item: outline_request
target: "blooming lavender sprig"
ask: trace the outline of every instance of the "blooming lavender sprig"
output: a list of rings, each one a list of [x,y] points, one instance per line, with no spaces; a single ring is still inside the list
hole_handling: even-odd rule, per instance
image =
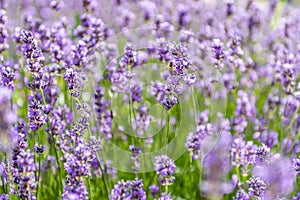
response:
[[[300,176],[300,157],[298,158],[294,158],[292,161],[292,166],[298,176]]]
[[[21,199],[36,199],[35,192],[35,191],[37,184],[35,181],[35,176],[34,174],[37,169],[36,168],[34,161],[34,154],[28,149],[25,151],[21,151],[19,155],[17,157],[17,163],[16,161],[19,176],[18,183],[18,194]]]
[[[6,87],[10,89],[11,90],[15,89],[14,88],[14,83],[13,81],[15,77],[15,70],[10,66],[0,65],[0,85],[3,85],[1,86]]]
[[[284,64],[283,63],[282,78],[282,82],[284,89],[284,91],[288,94],[292,94],[293,90],[294,92],[295,82],[295,70],[293,65],[288,63]]]
[[[235,138],[233,141],[231,148],[231,153],[232,165],[234,166],[238,166],[242,165],[245,166],[250,164],[254,164],[256,161],[256,145],[253,144],[253,141],[249,141],[245,142],[242,138]]]
[[[155,157],[154,168],[159,176],[159,182],[163,185],[170,185],[174,182],[175,178],[176,177],[172,176],[174,174],[176,167],[174,161],[167,156],[165,155],[161,155],[163,156],[159,156]]]
[[[31,32],[23,30],[22,30],[20,34],[20,38],[19,39],[24,43],[21,47],[21,49],[25,57],[27,70],[31,72],[32,73],[35,80],[34,87],[35,87],[39,89],[40,87],[40,81],[44,71],[43,66],[43,65],[45,58],[41,50],[38,46],[38,41]]]
[[[94,100],[94,107],[96,114],[97,119],[100,130],[100,133],[102,133],[105,135],[106,139],[108,139],[112,138],[111,130],[112,126],[112,120],[113,116],[112,115],[112,111],[109,109],[108,108],[110,104],[110,102],[106,100],[104,100],[104,89],[98,86],[95,87]]]
[[[146,198],[146,194],[143,187],[143,181],[139,179],[133,179],[135,180],[130,180],[125,182],[124,180],[119,181],[118,183],[114,185],[114,187],[111,191],[109,198],[112,200],[127,199],[141,200],[145,200]]]
[[[65,156],[66,162],[64,163],[64,167],[67,173],[66,182],[63,193],[63,199],[72,199],[72,197],[76,197],[82,199],[88,199],[88,193],[83,178],[87,176],[90,176],[90,169],[92,160],[95,158],[95,154],[93,155],[91,149],[87,145],[84,140],[77,139],[76,146],[74,149],[74,153],[71,152],[65,153],[64,158]]]
[[[34,131],[38,130],[46,121],[46,117],[43,113],[43,107],[40,103],[36,98],[33,98],[30,103],[29,107],[28,108],[29,128]]]
[[[201,142],[203,139],[200,134],[195,133],[191,132],[188,136],[186,140],[186,147],[191,155],[193,160],[197,160],[201,154]]]
[[[265,197],[266,191],[267,186],[266,185],[265,183],[261,178],[257,177],[251,177],[250,179],[246,181],[249,186],[249,194],[250,196],[261,197],[261,198]]]
[[[80,96],[82,88],[83,87],[82,82],[80,78],[80,76],[78,72],[75,68],[69,68],[65,71],[64,76],[64,78],[67,82],[69,91],[71,95],[71,96],[76,97],[76,98]]]
[[[135,145],[130,145],[129,148],[131,152],[131,156],[130,157],[131,161],[133,164],[132,170],[133,169],[135,173],[139,173],[138,172],[140,168],[140,156],[142,153],[142,149],[138,147],[133,146]]]
[[[178,103],[178,100],[173,91],[172,88],[168,87],[171,85],[165,85],[162,83],[158,81],[151,83],[151,95],[156,96],[156,100],[160,103],[168,110],[170,110],[174,105]]]
[[[220,39],[214,39],[211,44],[211,46],[213,54],[212,59],[213,63],[218,70],[222,70],[224,67],[224,63],[223,61],[225,57],[224,49],[224,45],[221,41]]]
[[[185,145],[191,156],[193,160],[198,160],[201,155],[201,148],[203,140],[209,135],[211,134],[212,128],[211,129],[212,124],[208,122],[208,118],[209,112],[206,110],[197,115],[197,122],[196,131],[194,132],[189,133],[188,137],[186,139],[186,143]]]

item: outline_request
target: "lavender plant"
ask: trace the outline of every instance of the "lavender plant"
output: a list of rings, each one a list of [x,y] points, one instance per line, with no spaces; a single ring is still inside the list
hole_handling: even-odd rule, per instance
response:
[[[275,0],[264,1],[252,0],[196,1],[128,0],[97,1],[93,0],[67,1],[63,0],[0,0],[0,199],[63,199],[67,200],[80,199],[142,200],[149,199],[167,200],[174,199],[232,199],[239,200],[262,199],[300,199],[300,38],[300,7],[295,1]]]

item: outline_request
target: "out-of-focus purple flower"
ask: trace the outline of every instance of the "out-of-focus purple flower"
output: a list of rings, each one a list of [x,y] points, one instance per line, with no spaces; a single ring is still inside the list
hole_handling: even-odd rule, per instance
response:
[[[34,147],[35,152],[39,154],[43,154],[45,150],[45,146],[43,145],[35,144]]]
[[[290,160],[286,158],[282,158],[278,157],[280,158],[274,158],[271,162],[258,166],[254,167],[253,171],[253,175],[261,178],[265,183],[268,187],[266,194],[270,199],[275,199],[277,196],[286,195],[293,191],[294,185],[294,174],[292,170],[292,164]]]
[[[299,200],[300,198],[300,192],[298,192],[297,196],[293,196],[292,199],[293,200]]]
[[[158,193],[160,189],[159,188],[157,185],[153,185],[149,186],[149,189],[151,193],[151,196],[154,198],[156,198],[156,196]]]
[[[236,200],[251,200],[251,199],[247,193],[242,189],[238,191],[236,195],[233,199]]]
[[[154,168],[159,176],[159,180],[162,185],[170,185],[174,182],[175,178],[175,177],[171,176],[174,174],[176,166],[173,160],[168,157],[169,156],[163,155],[161,156],[159,156],[155,157]]]
[[[98,86],[95,87],[94,100],[94,107],[96,114],[98,124],[100,129],[100,133],[102,133],[105,135],[106,139],[110,139],[112,137],[111,130],[112,124],[112,120],[113,116],[112,115],[112,111],[108,109],[110,102],[104,99],[104,90]]]
[[[0,194],[0,200],[9,200],[9,198],[8,194]]]
[[[161,15],[157,15],[154,20],[155,26],[155,34],[156,38],[162,39],[168,39],[170,36],[172,31],[174,31],[174,26],[164,18],[165,17]]]
[[[8,171],[8,163],[4,160],[0,162],[0,177],[4,178],[2,180],[2,185],[6,185],[7,184],[9,180],[8,181],[9,175],[7,169]]]
[[[64,106],[60,107],[55,107],[50,114],[50,118],[49,121],[51,125],[49,126],[51,127],[50,130],[47,130],[49,133],[55,135],[53,136],[58,136],[64,132],[66,128],[66,126],[72,124],[73,120],[73,114],[70,110],[65,104]]]
[[[172,200],[173,199],[171,194],[169,193],[162,193],[158,199],[159,200]]]
[[[256,112],[255,102],[255,98],[252,96],[241,90],[239,90],[238,93],[238,97],[236,101],[236,106],[234,122],[234,130],[240,133],[242,133],[246,127],[248,123],[247,120],[253,121],[255,118],[257,111]]]
[[[131,154],[130,158],[132,163],[133,163],[133,165],[132,169],[133,169],[135,173],[138,173],[138,171],[140,167],[140,154],[142,154],[142,149],[138,147],[133,146],[135,145],[130,145],[129,148],[131,150]]]
[[[125,46],[124,51],[124,56],[123,56],[120,64],[123,66],[128,67],[128,66],[133,67],[136,65],[137,61],[137,53],[135,49],[132,44],[129,43]]]
[[[139,109],[136,113],[136,119],[134,124],[132,125],[135,127],[133,127],[137,133],[138,136],[142,136],[144,132],[145,131],[146,131],[150,124],[151,118],[149,114],[148,115],[147,107],[145,105],[141,105]]]
[[[248,141],[246,142],[240,137],[234,139],[232,144],[231,147],[231,153],[232,165],[235,166],[240,166],[240,165],[244,166],[250,164],[254,164],[256,159],[256,153],[255,155],[256,145],[254,145],[252,141]]]
[[[0,151],[3,152],[7,152],[13,148],[14,142],[16,135],[15,135],[13,130],[12,129],[12,124],[17,121],[17,117],[16,115],[11,108],[11,101],[12,95],[11,91],[7,88],[3,87],[0,86],[0,137]]]
[[[282,99],[281,104],[280,110],[280,114],[283,120],[283,124],[285,125],[289,125],[295,112],[300,105],[300,102],[294,97],[290,95],[285,98]]]
[[[220,135],[218,140],[215,144],[213,148],[204,158],[203,163],[204,175],[205,179],[203,181],[200,186],[201,191],[203,192],[206,197],[220,197],[224,194],[231,193],[234,188],[231,182],[227,181],[223,181],[225,177],[230,170],[230,161],[228,156],[229,152],[229,148],[231,140],[230,134],[226,134],[224,131],[224,134]]]

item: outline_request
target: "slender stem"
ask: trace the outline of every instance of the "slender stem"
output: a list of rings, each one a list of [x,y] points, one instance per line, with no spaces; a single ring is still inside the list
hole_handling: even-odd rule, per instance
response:
[[[194,86],[191,87],[192,92],[192,96],[193,106],[194,116],[195,120],[195,124],[197,127],[197,112],[195,99],[195,95],[193,94],[195,94],[194,90]]]
[[[56,161],[58,166],[59,178],[58,176],[59,180],[60,181],[58,181],[61,187],[59,188],[62,189],[63,185],[62,179],[61,176],[61,172],[59,158],[58,153],[56,147],[56,142],[54,137],[50,130],[51,130],[51,127],[49,123],[50,122],[50,118],[48,114],[47,116],[47,122],[46,122],[47,124],[51,139],[53,148],[54,150]],[[41,90],[42,98],[44,106],[45,104],[46,106],[46,103],[44,93],[42,89]]]
[[[166,183],[165,187],[165,191],[167,195],[168,193],[168,185]]]
[[[167,125],[166,123],[167,127],[167,131],[166,136],[165,147],[166,151],[165,149],[165,154],[167,154],[168,148],[168,143],[170,128],[170,110],[168,110],[167,115]]]
[[[105,180],[105,176],[104,178],[105,174],[101,166],[101,164],[98,154],[96,154],[97,160],[99,164],[99,171],[101,175],[105,188],[106,194],[107,194],[106,197],[108,197],[109,193],[109,191],[107,187],[106,181]]]
[[[39,198],[39,191],[40,181],[41,167],[40,168],[41,164],[41,157],[40,159],[41,155],[38,155],[38,165],[39,163],[38,168],[38,177],[37,192],[37,196],[36,194],[37,198],[38,200]]]

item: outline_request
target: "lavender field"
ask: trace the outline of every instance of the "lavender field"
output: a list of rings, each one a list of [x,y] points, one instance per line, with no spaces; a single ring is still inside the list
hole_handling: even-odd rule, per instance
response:
[[[104,199],[117,200],[202,200],[300,200],[300,7],[290,1],[276,0],[99,0],[0,0],[0,200],[53,200],[57,199],[68,200]]]

